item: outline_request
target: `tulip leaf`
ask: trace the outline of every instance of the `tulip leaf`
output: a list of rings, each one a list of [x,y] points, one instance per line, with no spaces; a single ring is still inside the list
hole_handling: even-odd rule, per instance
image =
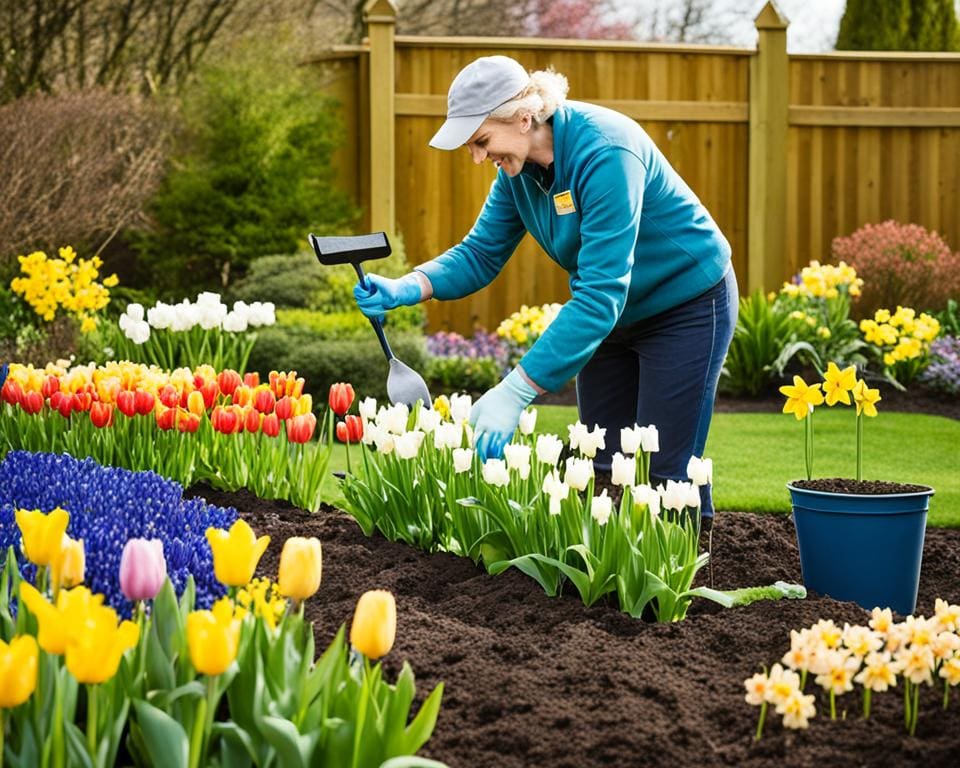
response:
[[[64,730],[66,738],[66,748],[69,764],[79,766],[79,768],[95,768],[87,748],[86,739],[85,734],[80,730],[78,726],[71,722],[64,722]]]
[[[440,682],[423,703],[416,716],[404,732],[404,744],[403,751],[412,754],[416,753],[430,738],[435,727],[439,711],[445,683]]]
[[[310,765],[313,753],[320,736],[320,731],[316,730],[304,735],[300,734],[292,722],[284,718],[269,716],[258,718],[258,726],[261,733],[264,737],[277,752],[280,765],[291,768],[306,768]]]
[[[181,653],[183,645],[184,622],[181,615],[172,583],[168,576],[153,602],[152,622],[152,630],[156,632],[160,642],[160,646],[168,663]]]
[[[158,690],[152,691],[148,694],[150,703],[161,710],[168,711],[173,703],[182,697],[199,698],[205,697],[206,691],[204,686],[198,679],[190,682],[173,689],[167,690]]]
[[[212,727],[212,733],[222,736],[222,743],[229,744],[238,749],[253,763],[258,763],[259,759],[250,734],[232,721],[215,722]],[[240,764],[239,755],[233,755],[231,765]],[[242,763],[245,765],[250,763]]]
[[[165,712],[142,700],[135,700],[134,705],[144,742],[153,765],[157,768],[187,768],[189,761],[189,741],[183,726]]]
[[[502,560],[491,563],[486,567],[489,573],[496,575],[512,566],[534,579],[540,584],[548,596],[554,597],[558,594],[560,586],[560,573],[557,566],[559,561],[537,554],[519,556],[509,560]]]
[[[176,686],[176,672],[172,660],[167,657],[155,624],[153,624],[147,638],[145,651],[146,659],[147,685],[148,689],[157,689],[166,691]]]

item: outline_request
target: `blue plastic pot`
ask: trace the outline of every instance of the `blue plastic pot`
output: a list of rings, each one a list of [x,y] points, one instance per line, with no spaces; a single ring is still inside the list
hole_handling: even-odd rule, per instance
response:
[[[933,489],[902,494],[864,495],[835,493],[802,489],[788,483],[797,535],[804,584],[810,589],[837,599],[853,601],[869,610],[876,606],[889,607],[904,616],[913,613],[916,605],[927,513]]]

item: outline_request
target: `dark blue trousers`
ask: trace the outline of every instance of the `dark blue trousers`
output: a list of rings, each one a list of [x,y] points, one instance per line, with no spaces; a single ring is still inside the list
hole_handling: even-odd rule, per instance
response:
[[[659,432],[660,451],[651,456],[651,484],[655,487],[668,479],[687,480],[686,467],[690,456],[702,457],[708,433],[721,368],[735,328],[739,304],[737,283],[732,267],[720,282],[699,296],[683,304],[631,325],[615,329],[600,345],[590,360],[577,376],[577,398],[581,421],[591,428],[595,423],[606,428],[606,448],[598,453],[594,463],[597,469],[610,470],[613,453],[620,451],[620,431],[622,427],[655,425]],[[701,487],[701,515],[707,517],[713,516],[714,510],[710,486]]]

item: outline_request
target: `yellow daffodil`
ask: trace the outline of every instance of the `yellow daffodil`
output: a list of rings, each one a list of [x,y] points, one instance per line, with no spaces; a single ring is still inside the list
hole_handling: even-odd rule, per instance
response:
[[[61,655],[65,653],[69,637],[81,626],[90,612],[101,605],[104,599],[102,594],[93,595],[86,587],[79,587],[69,590],[60,590],[55,606],[49,603],[37,589],[28,583],[21,581],[19,591],[20,599],[37,619],[39,624],[38,640],[41,648],[48,653],[55,655]]]
[[[28,560],[41,567],[49,566],[59,554],[66,529],[69,523],[69,513],[59,507],[46,514],[36,510],[29,511],[22,509],[17,510],[15,515],[17,524],[20,529],[23,541],[23,548]]]
[[[808,386],[799,375],[794,375],[793,380],[793,385],[780,386],[779,391],[786,396],[787,400],[783,408],[783,413],[793,413],[797,420],[802,420],[812,413],[814,407],[823,403],[824,399],[820,383]]]
[[[882,399],[878,389],[870,389],[864,380],[858,380],[853,390],[853,395],[856,406],[857,416],[864,415],[870,417],[877,417],[877,412],[876,403]]]
[[[238,519],[228,531],[211,527],[207,529],[206,536],[212,550],[215,575],[218,581],[227,586],[242,587],[250,582],[258,563],[270,541],[270,536],[257,537],[249,525],[243,519]]]
[[[98,684],[111,679],[116,673],[124,653],[138,643],[140,628],[135,622],[125,620],[118,624],[118,616],[112,608],[99,605],[90,610],[82,623],[74,627],[66,646],[65,666],[79,683]]]
[[[278,585],[265,578],[256,578],[237,592],[237,609],[236,618],[243,618],[248,610],[252,610],[255,616],[262,619],[271,630],[275,629],[287,608],[287,601],[280,593]]]
[[[354,648],[373,662],[389,653],[394,643],[396,631],[396,606],[393,594],[385,590],[373,590],[364,593],[358,601],[350,630],[350,643]]]
[[[853,390],[857,382],[855,365],[841,370],[835,363],[831,361],[825,374],[823,386],[826,404],[832,406],[839,402],[849,405],[850,401],[849,393]]]
[[[191,662],[198,673],[212,676],[221,674],[228,669],[236,657],[239,645],[241,622],[235,615],[233,603],[227,598],[222,598],[216,602],[211,610],[194,611],[188,614],[186,628],[188,646]]]
[[[35,638],[30,635],[21,635],[12,639],[9,644],[0,639],[0,710],[18,706],[26,701],[36,688],[39,650]]]
[[[301,602],[316,593],[320,586],[322,570],[322,549],[320,541],[316,538],[290,537],[285,541],[280,558],[278,585],[281,594],[297,602]]]
[[[820,620],[810,628],[811,636],[815,642],[831,650],[839,647],[842,640],[843,634],[842,630],[831,620]]]

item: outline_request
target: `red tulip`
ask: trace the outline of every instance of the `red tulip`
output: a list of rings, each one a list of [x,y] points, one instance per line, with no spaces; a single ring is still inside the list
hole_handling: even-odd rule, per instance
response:
[[[22,391],[23,391],[19,384],[9,377],[0,389],[0,396],[3,400],[11,405],[16,405],[19,403]]]
[[[158,396],[162,404],[168,408],[174,408],[180,404],[180,393],[174,385],[167,383],[158,391]]]
[[[214,379],[203,384],[199,389],[203,397],[205,409],[209,409],[213,407],[219,390],[217,382]]]
[[[134,394],[134,399],[136,411],[140,415],[144,415],[153,411],[156,399],[152,393],[142,390],[136,390]]]
[[[357,443],[362,439],[363,433],[363,421],[361,417],[354,415],[347,415],[344,421],[338,423],[336,427],[336,437],[340,442],[349,443]]]
[[[336,383],[330,386],[329,397],[329,403],[330,407],[337,415],[342,416],[346,414],[353,402],[355,395],[352,385],[348,383]]]
[[[127,417],[133,417],[136,413],[136,397],[134,392],[129,390],[121,390],[117,395],[117,409]]]
[[[241,406],[245,406],[251,404],[254,396],[253,388],[252,388],[244,384],[238,386],[234,391],[231,399],[232,403]]]
[[[255,433],[260,430],[261,422],[264,415],[254,408],[245,408],[244,427],[249,433]]]
[[[192,433],[196,432],[200,424],[200,416],[184,409],[178,409],[176,422],[178,430],[182,433]]]
[[[279,418],[284,420],[288,419],[294,414],[295,408],[295,402],[293,398],[289,396],[285,396],[277,400],[274,411]]]
[[[262,433],[270,437],[278,437],[280,426],[279,419],[276,413],[264,415],[261,426]]]
[[[61,393],[55,393],[54,397],[55,399],[58,394],[62,396],[60,397],[57,405],[57,409],[63,418],[68,418],[74,408],[74,400],[73,396],[68,395]]]
[[[261,413],[272,413],[276,404],[276,397],[273,391],[266,387],[258,387],[255,391],[253,401],[254,408]]]
[[[101,402],[95,402],[91,404],[90,413],[90,418],[95,427],[99,429],[112,425],[113,405]]]
[[[294,443],[306,443],[311,439],[316,425],[316,417],[311,413],[306,414],[294,417],[286,421],[286,429],[288,440]]]
[[[44,403],[43,395],[40,392],[34,391],[24,392],[20,401],[20,405],[23,410],[29,414],[33,415],[38,413],[42,410]]]
[[[156,416],[155,416],[158,427],[162,430],[171,430],[175,425],[177,412],[175,408],[170,408],[164,407],[156,412]]]
[[[205,381],[204,377],[200,374],[195,374],[193,378],[193,383],[194,389],[200,389],[204,385]]]
[[[244,375],[243,380],[244,384],[252,389],[260,385],[259,372],[249,372]]]
[[[53,393],[60,391],[60,381],[58,377],[51,375],[44,380],[42,385],[41,392],[44,398],[50,398]]]
[[[89,411],[93,402],[93,396],[88,392],[82,391],[74,394],[72,398],[72,407],[74,411]]]
[[[49,400],[50,407],[54,410],[59,410],[60,404],[64,398],[70,401],[70,396],[65,394],[63,391],[59,390],[52,393]]]
[[[234,391],[241,383],[241,377],[237,372],[230,369],[226,369],[221,371],[217,378],[217,383],[220,391],[227,396],[232,396]]]

